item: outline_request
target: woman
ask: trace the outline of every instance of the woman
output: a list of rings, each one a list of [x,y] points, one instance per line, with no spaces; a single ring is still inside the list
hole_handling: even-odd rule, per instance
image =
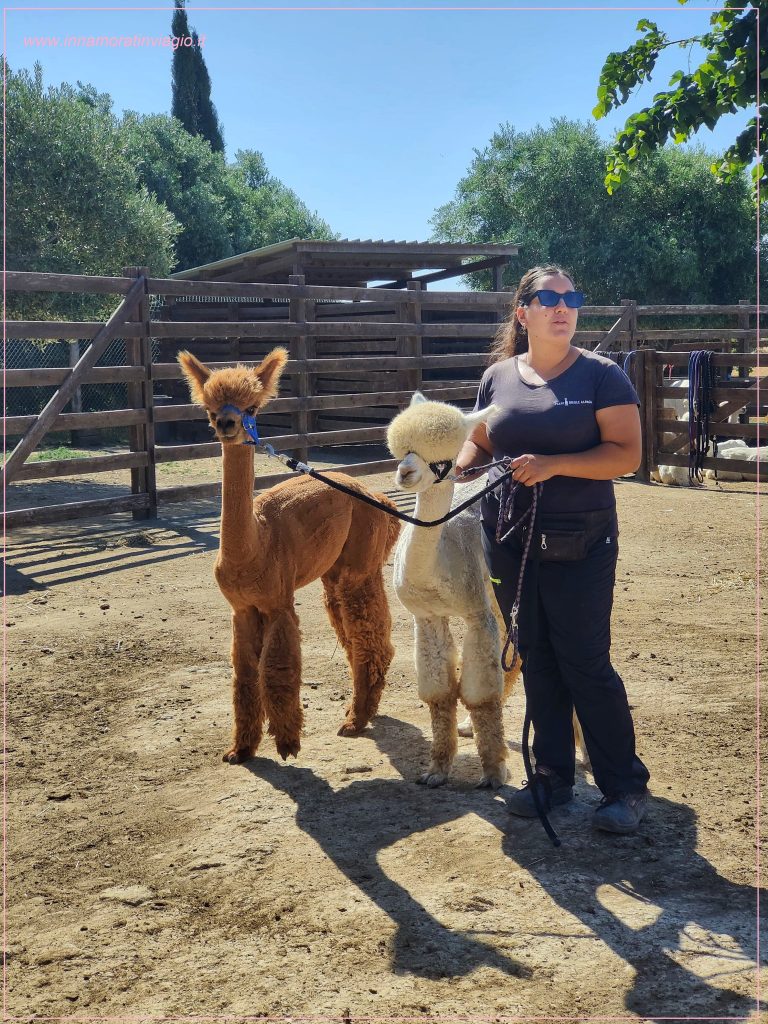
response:
[[[534,730],[533,750],[536,766],[532,781],[546,811],[573,798],[575,759],[572,713],[576,709],[602,801],[593,818],[596,828],[625,834],[635,831],[646,809],[648,772],[635,753],[634,729],[624,686],[610,661],[610,619],[615,578],[618,530],[612,478],[635,470],[640,462],[641,436],[637,394],[623,371],[610,360],[572,345],[582,298],[569,274],[554,266],[530,269],[523,277],[493,349],[495,360],[481,379],[476,408],[496,403],[503,411],[475,429],[459,455],[457,470],[469,469],[508,455],[518,487],[514,494],[514,520],[531,504],[534,485],[543,484],[525,573],[519,613],[519,642],[526,696]],[[516,596],[524,543],[519,528],[507,541],[497,544],[498,490],[483,499],[483,547],[499,604],[507,622]],[[511,813],[532,818],[537,812],[528,782],[507,801]],[[491,469],[490,478],[503,472]]]

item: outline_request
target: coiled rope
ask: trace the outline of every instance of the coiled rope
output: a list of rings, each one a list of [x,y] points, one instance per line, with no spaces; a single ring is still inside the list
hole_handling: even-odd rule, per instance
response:
[[[710,415],[713,410],[712,389],[715,385],[711,351],[698,350],[690,352],[688,372],[689,436],[689,454],[688,477],[691,484],[704,482],[704,460],[707,454],[711,440],[710,423]]]

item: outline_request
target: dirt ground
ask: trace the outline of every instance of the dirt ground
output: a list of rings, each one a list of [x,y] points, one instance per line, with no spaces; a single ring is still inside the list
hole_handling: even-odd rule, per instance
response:
[[[218,541],[218,502],[169,507],[158,521],[135,523],[129,516],[18,530],[9,539],[7,567],[7,1018],[271,1018],[520,1020],[609,1018],[762,1019],[756,1007],[756,928],[755,484],[729,484],[694,490],[617,483],[622,535],[614,621],[614,656],[631,698],[640,753],[652,772],[653,801],[638,835],[621,838],[592,832],[589,818],[600,797],[589,777],[579,777],[576,801],[552,815],[563,845],[553,849],[538,822],[509,818],[500,792],[473,789],[480,767],[472,739],[462,739],[452,780],[438,791],[413,784],[428,760],[430,721],[415,692],[410,620],[390,590],[397,652],[378,717],[359,739],[337,737],[349,685],[346,663],[323,613],[319,584],[300,591],[306,730],[298,760],[282,764],[269,737],[249,763],[233,768],[220,760],[230,738],[229,611],[211,575]],[[524,777],[520,748],[522,686],[510,698],[506,718],[513,784]],[[389,490],[389,477],[368,481]]]

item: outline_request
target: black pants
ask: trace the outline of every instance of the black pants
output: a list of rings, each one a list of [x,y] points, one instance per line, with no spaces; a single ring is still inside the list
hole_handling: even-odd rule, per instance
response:
[[[624,684],[610,662],[610,624],[618,549],[616,537],[602,536],[589,547],[585,558],[575,561],[538,561],[528,558],[519,612],[519,642],[527,704],[534,729],[533,753],[537,764],[549,767],[570,784],[574,783],[575,759],[572,713],[575,708],[583,732],[596,783],[606,797],[642,791],[649,780],[649,771],[636,755],[634,730]],[[521,564],[521,544],[515,539],[497,545],[493,529],[483,522],[483,549],[501,611],[508,624]]]

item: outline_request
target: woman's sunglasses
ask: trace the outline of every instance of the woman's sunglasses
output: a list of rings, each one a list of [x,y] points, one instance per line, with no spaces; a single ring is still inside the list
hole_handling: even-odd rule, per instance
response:
[[[533,293],[530,299],[538,298],[541,306],[548,308],[556,307],[562,298],[567,308],[580,308],[584,303],[584,292],[574,290],[561,293],[548,289],[541,289]]]

